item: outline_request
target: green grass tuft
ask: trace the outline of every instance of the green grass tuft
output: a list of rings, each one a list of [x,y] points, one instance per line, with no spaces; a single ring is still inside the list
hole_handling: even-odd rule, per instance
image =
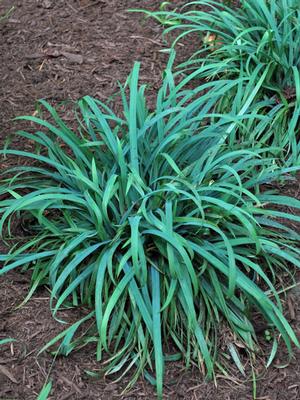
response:
[[[193,91],[184,89],[186,81],[176,86],[171,71],[172,58],[158,95],[155,111],[150,111],[146,106],[145,86],[138,86],[139,64],[135,65],[128,82],[130,99],[122,88],[123,116],[117,116],[108,106],[90,97],[83,98],[78,104],[81,115],[77,132],[69,128],[46,101],[39,102],[49,115],[47,120],[31,116],[20,118],[36,126],[32,132],[21,131],[17,134],[37,144],[37,152],[3,149],[0,154],[21,156],[31,160],[31,166],[22,165],[6,171],[0,185],[0,232],[5,239],[13,237],[12,222],[17,218],[29,233],[25,241],[0,258],[4,263],[0,275],[16,268],[32,270],[32,287],[26,301],[38,286],[46,283],[51,289],[51,308],[55,318],[62,307],[84,305],[89,310],[84,318],[70,326],[45,346],[44,350],[60,342],[58,353],[67,355],[76,348],[94,341],[97,359],[104,362],[106,374],[118,373],[120,379],[134,367],[130,385],[142,374],[157,386],[158,396],[162,397],[165,363],[169,360],[182,358],[188,366],[195,362],[211,378],[218,355],[216,346],[220,321],[224,319],[234,335],[252,351],[256,350],[256,334],[250,318],[253,308],[260,311],[271,329],[276,328],[291,353],[293,343],[299,345],[296,336],[283,314],[275,286],[278,271],[288,268],[287,263],[300,267],[300,254],[295,245],[300,236],[275,218],[300,222],[300,217],[280,211],[273,206],[287,204],[300,209],[300,201],[270,192],[260,192],[260,185],[273,180],[294,169],[279,169],[274,161],[264,157],[265,148],[245,150],[225,144],[229,134],[246,130],[250,120],[253,127],[263,122],[257,116],[252,102],[261,83],[254,84],[252,95],[244,99],[240,95],[234,100],[232,114],[218,115],[214,111],[223,95],[232,90],[232,81],[208,82]],[[235,360],[240,360],[232,343],[229,349]]]
[[[221,5],[219,1],[209,0],[188,2],[180,11],[161,10],[157,12],[144,11],[147,15],[155,18],[166,26],[165,34],[176,32],[177,36],[172,46],[185,38],[196,40],[195,47],[197,49],[191,58],[178,66],[180,72],[186,74],[199,72],[194,76],[201,80],[212,79],[239,79],[243,76],[247,80],[256,79],[264,74],[264,80],[257,97],[257,101],[266,103],[259,113],[268,114],[272,119],[268,130],[254,139],[263,147],[281,144],[285,151],[282,157],[290,165],[299,164],[300,160],[299,128],[300,124],[300,12],[298,0],[242,0],[240,8]],[[222,108],[223,112],[228,112],[229,108]]]

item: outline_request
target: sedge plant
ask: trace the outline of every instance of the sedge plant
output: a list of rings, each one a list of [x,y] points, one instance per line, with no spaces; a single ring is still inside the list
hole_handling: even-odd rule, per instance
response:
[[[270,329],[277,331],[291,354],[293,344],[299,346],[298,339],[283,314],[276,288],[278,271],[300,265],[300,253],[296,246],[300,236],[283,223],[284,219],[300,222],[300,217],[280,211],[275,205],[287,204],[300,209],[300,201],[268,191],[260,192],[260,185],[276,179],[291,170],[282,170],[263,156],[264,149],[230,149],[225,140],[232,131],[245,128],[243,121],[257,118],[250,106],[255,94],[235,113],[217,117],[212,111],[224,93],[232,88],[232,81],[208,82],[194,90],[184,90],[185,82],[175,85],[170,68],[166,71],[154,111],[149,110],[146,103],[145,86],[138,86],[139,64],[135,65],[128,82],[129,90],[121,89],[123,116],[116,115],[107,105],[88,96],[79,101],[78,132],[67,126],[47,101],[39,102],[49,116],[45,119],[30,115],[21,119],[30,122],[32,131],[21,131],[17,134],[37,144],[37,152],[4,149],[0,154],[20,156],[30,160],[32,164],[13,167],[3,173],[0,188],[0,231],[5,241],[13,238],[13,220],[26,228],[27,237],[0,258],[5,264],[0,270],[1,275],[13,269],[32,271],[32,285],[26,301],[39,285],[47,285],[51,291],[50,303],[53,316],[60,321],[59,312],[63,307],[85,306],[86,314],[50,341],[42,350],[50,349],[59,344],[54,353],[67,355],[73,350],[94,342],[97,360],[101,361],[106,375],[117,373],[118,381],[127,373],[131,373],[130,385],[141,375],[156,385],[158,396],[162,397],[166,361],[182,359],[187,367],[195,363],[209,377],[213,376],[215,363],[218,359],[217,340],[220,321],[226,321],[232,335],[230,350],[236,360],[238,351],[234,343],[241,342],[250,352],[257,349],[256,335],[251,316],[253,310],[258,310],[265,319]]]
[[[250,79],[256,76],[259,68],[261,76],[266,70],[265,78],[258,97],[259,101],[267,100],[272,104],[260,111],[267,113],[277,109],[268,133],[261,140],[265,146],[271,146],[281,142],[286,153],[284,157],[290,165],[300,162],[299,128],[300,124],[300,10],[298,0],[242,0],[239,8],[224,4],[214,0],[189,1],[181,10],[161,10],[157,12],[143,11],[149,16],[156,18],[159,22],[168,21],[164,34],[175,33],[176,37],[173,46],[184,38],[194,41],[196,49],[192,57],[178,66],[181,73],[187,74],[198,69],[197,78],[201,80],[225,78],[232,79],[239,79],[241,75]]]

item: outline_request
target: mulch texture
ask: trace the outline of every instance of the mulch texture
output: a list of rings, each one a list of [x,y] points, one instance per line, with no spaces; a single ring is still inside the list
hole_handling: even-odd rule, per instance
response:
[[[55,104],[67,101],[74,101],[87,94],[105,101],[113,100],[118,89],[117,82],[124,83],[136,59],[142,62],[141,81],[148,84],[149,102],[153,104],[167,57],[161,50],[168,47],[161,37],[161,27],[141,14],[126,12],[131,8],[157,9],[161,1],[143,0],[14,0],[3,0],[0,4],[0,15],[13,5],[15,10],[6,22],[0,22],[1,83],[0,88],[0,148],[4,145],[9,134],[18,128],[19,124],[12,121],[15,116],[34,113],[36,100],[43,98]],[[54,384],[50,399],[60,400],[73,399],[155,399],[155,390],[141,379],[129,393],[122,395],[122,391],[128,382],[126,377],[116,384],[106,377],[91,379],[84,371],[101,371],[101,367],[95,360],[93,347],[74,352],[68,358],[58,357],[55,361],[49,353],[37,354],[40,348],[63,329],[61,324],[52,319],[49,307],[49,294],[46,288],[40,288],[30,302],[20,308],[16,308],[23,300],[28,290],[30,276],[14,271],[0,278],[0,338],[13,337],[17,342],[0,347],[0,400],[31,400],[36,398],[49,374]],[[231,372],[227,377],[219,375],[216,386],[213,382],[205,382],[198,370],[185,371],[182,364],[176,363],[167,366],[165,388],[166,398],[216,400],[252,399],[255,388],[250,375],[245,379],[233,366],[227,366]],[[296,351],[294,359],[284,368],[280,368],[287,360],[285,349],[283,345],[273,366],[266,371],[260,361],[265,355],[259,355],[255,366],[257,375],[256,398],[262,400],[300,400],[300,352]],[[284,300],[287,316],[296,331],[300,336],[300,291],[294,288]],[[61,316],[69,322],[75,321],[80,315],[80,311],[68,310]],[[0,169],[4,168],[13,162],[24,162],[16,159],[0,159]],[[264,349],[270,351],[270,344],[266,341],[262,332],[259,337]],[[286,189],[293,194],[299,193],[300,185],[293,184]],[[30,149],[30,143],[20,141],[14,144],[21,149]],[[179,50],[182,56],[189,54],[189,42]],[[184,2],[175,0],[172,4],[179,5]],[[0,253],[5,248],[2,243]]]

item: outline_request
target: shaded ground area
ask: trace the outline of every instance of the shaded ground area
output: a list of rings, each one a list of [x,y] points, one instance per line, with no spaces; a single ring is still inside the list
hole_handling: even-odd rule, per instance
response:
[[[159,27],[143,20],[141,15],[126,12],[126,9],[136,7],[154,7],[157,2],[113,0],[109,1],[70,1],[31,0],[27,1],[1,1],[1,9],[9,8],[9,5],[14,4],[16,8],[9,20],[1,29],[1,43],[2,77],[1,91],[3,119],[6,123],[10,117],[28,112],[33,112],[36,99],[43,98],[56,102],[76,99],[87,94],[106,100],[116,91],[118,80],[123,82],[130,71],[135,60],[143,60],[141,79],[147,81],[151,87],[155,89],[160,78],[163,59],[159,52],[162,47]]]
[[[0,49],[1,65],[0,147],[2,147],[8,134],[17,128],[10,119],[15,116],[34,113],[36,99],[43,98],[54,103],[75,99],[88,94],[107,101],[117,90],[117,80],[124,82],[135,60],[142,61],[141,80],[149,84],[150,101],[153,101],[155,91],[158,87],[167,56],[159,51],[164,47],[161,37],[161,29],[153,22],[144,20],[141,15],[125,12],[129,8],[157,8],[161,1],[143,0],[105,0],[101,1],[83,0],[28,0],[17,1],[5,0],[0,3],[0,15],[12,5],[16,8],[9,20],[0,26]],[[30,280],[30,275],[13,272],[0,279],[0,338],[13,337],[18,341],[0,348],[0,400],[17,399],[35,400],[49,373],[53,381],[52,399],[116,399],[121,397],[122,390],[126,385],[126,378],[115,384],[108,378],[90,379],[84,371],[99,371],[100,367],[95,360],[93,347],[78,351],[66,358],[53,359],[49,354],[38,355],[38,350],[50,339],[61,331],[62,326],[51,318],[49,307],[49,294],[46,288],[40,289],[31,301],[21,308],[15,308],[25,298]],[[229,364],[229,375],[225,377],[219,374],[217,384],[204,382],[198,370],[186,372],[181,364],[172,364],[167,368],[165,392],[168,399],[197,399],[218,400],[251,399],[257,386],[257,398],[261,400],[300,399],[300,353],[298,352],[288,367],[278,368],[287,361],[283,345],[273,366],[266,372],[262,367],[262,355],[258,355],[255,366],[258,381],[253,383],[251,376],[245,378]],[[296,331],[300,336],[300,321],[299,290],[293,289],[284,301],[288,319],[292,322]],[[153,388],[141,379],[133,390],[123,397],[127,399],[155,399]],[[80,315],[80,311],[68,310],[61,316],[69,322],[75,321]],[[263,328],[258,334],[263,348],[270,351],[270,344],[266,341]],[[220,347],[226,349],[226,332],[221,336]],[[300,189],[293,184],[287,190],[297,195]],[[31,143],[21,142],[17,146],[23,149],[29,147]],[[0,168],[6,168],[8,160],[0,160]],[[177,5],[183,2],[173,1]],[[245,367],[250,370],[249,364]]]

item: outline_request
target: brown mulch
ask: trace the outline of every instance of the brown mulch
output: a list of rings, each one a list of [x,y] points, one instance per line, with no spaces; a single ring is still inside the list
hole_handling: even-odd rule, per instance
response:
[[[139,14],[126,12],[130,8],[157,9],[161,2],[150,0],[25,0],[19,1],[3,0],[0,4],[0,15],[13,5],[15,9],[7,22],[0,22],[1,83],[0,88],[0,147],[2,147],[9,133],[13,132],[17,125],[11,121],[14,116],[34,113],[36,100],[43,98],[55,104],[68,100],[73,101],[87,94],[105,101],[112,99],[117,91],[117,81],[124,83],[136,59],[142,62],[141,81],[148,83],[149,101],[153,102],[161,80],[161,74],[167,58],[160,50],[168,46],[161,38],[161,27]],[[30,400],[36,398],[50,372],[53,385],[50,399],[60,400],[73,399],[118,399],[127,383],[127,378],[116,384],[107,378],[92,379],[84,371],[98,371],[102,367],[96,362],[93,347],[74,352],[68,358],[60,357],[54,361],[50,354],[37,355],[39,348],[61,331],[62,325],[52,319],[49,308],[49,294],[46,288],[40,288],[31,301],[22,307],[16,309],[27,293],[31,276],[14,271],[0,278],[0,338],[13,337],[17,342],[0,347],[0,400]],[[170,399],[243,400],[252,399],[255,386],[250,377],[244,378],[232,365],[230,376],[218,376],[217,386],[212,382],[205,382],[198,370],[185,371],[179,362],[167,366],[165,385],[165,396]],[[258,358],[255,366],[257,374],[257,400],[300,400],[300,355],[299,350],[288,366],[279,368],[286,360],[286,349],[282,345],[274,364],[267,372]],[[284,301],[288,317],[299,337],[300,333],[300,291],[294,288]],[[122,398],[131,399],[155,399],[155,390],[142,379]],[[76,320],[77,312],[70,310],[63,315],[69,322]],[[267,351],[270,346],[261,334],[260,341]],[[31,145],[25,142],[16,143],[19,148],[26,149]],[[0,159],[0,168],[6,167],[9,161]],[[287,190],[295,194],[300,191],[292,185]],[[175,5],[183,3],[176,0]],[[181,52],[189,51],[184,47]]]

